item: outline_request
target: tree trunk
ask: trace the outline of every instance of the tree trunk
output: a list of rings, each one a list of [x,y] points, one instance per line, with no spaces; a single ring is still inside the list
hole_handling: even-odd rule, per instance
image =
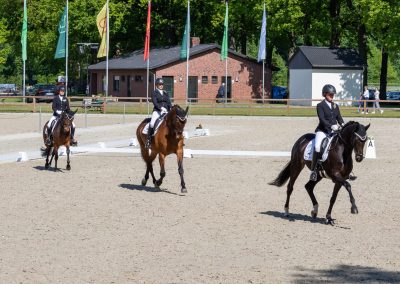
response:
[[[380,94],[379,99],[384,100],[386,99],[387,78],[388,60],[388,53],[386,49],[386,48],[383,47],[382,50],[382,60],[381,64],[380,83]]]
[[[367,53],[367,41],[366,28],[364,24],[361,24],[358,28],[358,51],[360,56],[364,63],[363,82],[363,86],[369,85],[368,84],[368,72]]]
[[[248,54],[247,53],[247,34],[245,26],[246,25],[245,21],[245,17],[242,13],[241,18],[242,26],[240,30],[240,43],[241,53],[244,55]]]
[[[336,47],[340,46],[340,28],[339,24],[340,6],[340,0],[330,0],[330,11],[331,28],[331,32],[330,47]]]

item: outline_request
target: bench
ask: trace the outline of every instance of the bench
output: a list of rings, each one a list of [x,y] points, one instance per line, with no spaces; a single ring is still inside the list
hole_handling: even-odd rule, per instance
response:
[[[99,100],[95,100],[91,98],[84,98],[82,102],[82,108],[89,109],[104,111],[104,102]]]

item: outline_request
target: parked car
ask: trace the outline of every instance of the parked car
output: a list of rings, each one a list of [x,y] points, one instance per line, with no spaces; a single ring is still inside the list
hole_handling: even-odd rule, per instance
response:
[[[39,84],[34,86],[34,96],[39,98],[35,98],[35,102],[47,102],[49,103],[53,101],[54,96],[56,92],[56,87],[55,85],[47,84]],[[29,98],[27,100],[28,103],[32,102],[32,100],[33,99]]]
[[[400,92],[398,91],[389,91],[391,92],[387,92],[387,100],[400,100]]]

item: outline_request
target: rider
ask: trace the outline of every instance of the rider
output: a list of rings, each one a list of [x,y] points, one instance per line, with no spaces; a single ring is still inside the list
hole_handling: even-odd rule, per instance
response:
[[[315,131],[316,132],[315,139],[315,146],[312,158],[311,171],[310,180],[315,181],[317,180],[317,174],[316,169],[317,163],[319,163],[321,151],[321,144],[324,138],[328,136],[331,132],[339,130],[338,122],[341,126],[345,125],[343,119],[340,113],[339,106],[333,102],[333,98],[336,93],[335,87],[329,84],[328,84],[323,87],[322,91],[322,95],[325,99],[319,103],[318,103],[316,108],[319,120],[319,123]]]
[[[52,145],[52,134],[51,136],[52,131],[51,127],[52,123],[55,119],[59,118],[62,112],[63,111],[67,112],[68,115],[72,116],[75,114],[70,109],[68,100],[65,96],[65,87],[63,86],[59,86],[58,89],[58,95],[54,96],[53,102],[52,104],[53,114],[47,125],[47,138],[45,143],[48,147]],[[75,129],[75,125],[73,121],[72,123],[71,136],[71,145],[77,145],[77,141],[74,138]]]
[[[152,93],[152,101],[154,106],[152,115],[147,136],[146,148],[150,148],[152,136],[154,132],[154,125],[156,121],[162,114],[166,113],[171,109],[172,105],[169,96],[167,92],[163,90],[164,82],[162,78],[157,78],[155,82],[156,88]]]

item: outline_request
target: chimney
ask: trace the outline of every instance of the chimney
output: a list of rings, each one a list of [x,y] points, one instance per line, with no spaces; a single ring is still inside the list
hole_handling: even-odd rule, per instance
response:
[[[196,46],[200,44],[200,38],[198,37],[191,37],[191,47],[192,47]]]

